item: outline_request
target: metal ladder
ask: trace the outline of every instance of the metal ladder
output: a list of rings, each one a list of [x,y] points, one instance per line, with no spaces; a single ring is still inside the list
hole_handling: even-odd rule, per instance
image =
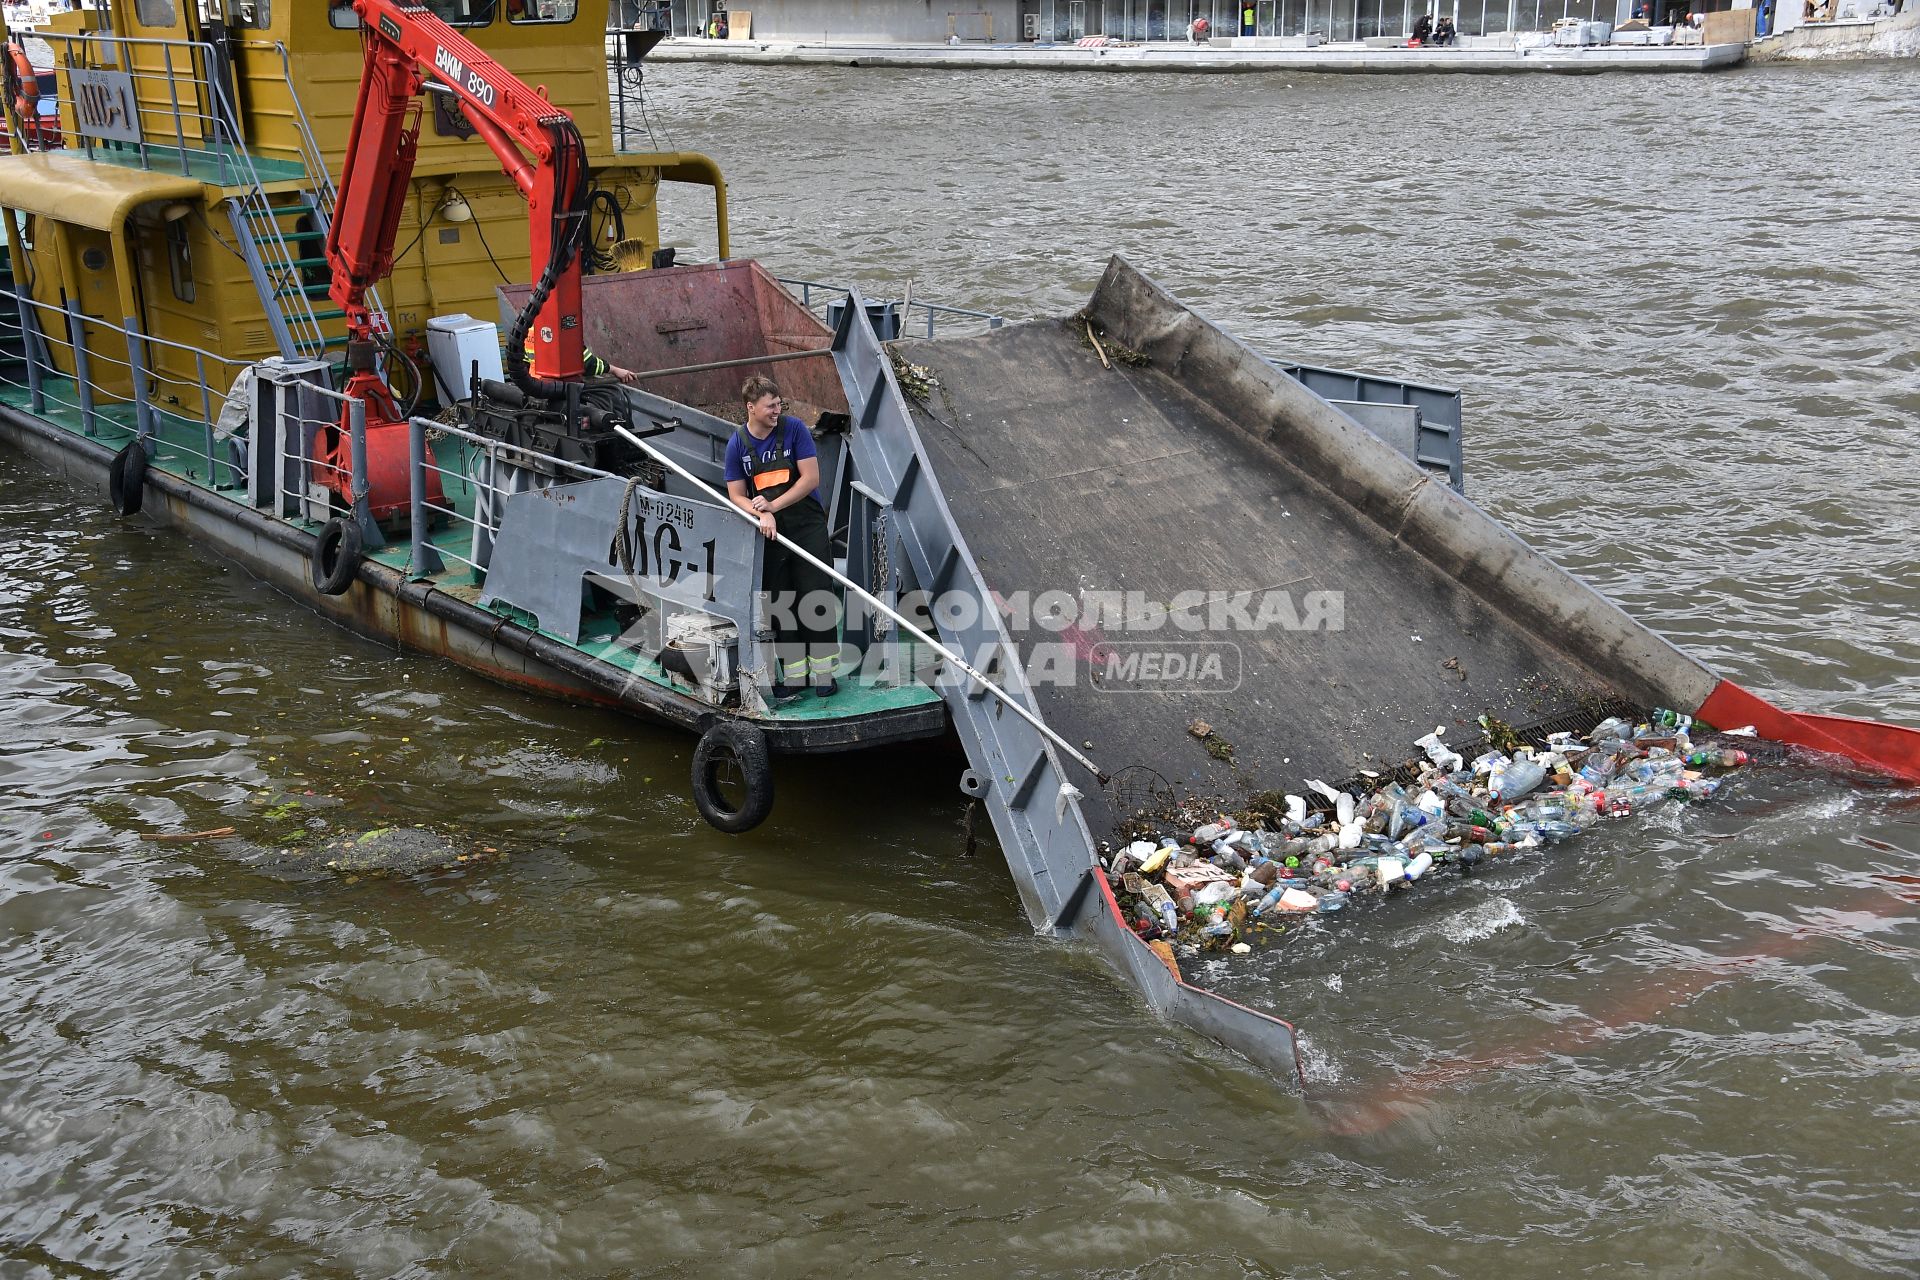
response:
[[[321,358],[333,343],[321,323],[344,316],[338,308],[313,309],[313,298],[325,295],[326,285],[305,283],[304,271],[325,267],[324,245],[326,234],[323,218],[311,192],[301,192],[299,204],[273,205],[261,187],[251,189],[226,201],[235,239],[265,310],[267,324],[281,355],[286,358]],[[313,225],[303,230],[280,225],[279,217],[310,216]]]
[[[312,302],[328,297],[327,283],[306,283],[304,272],[326,268],[324,248],[336,205],[337,191],[292,78],[289,55],[283,43],[275,42],[294,107],[301,160],[310,186],[297,193],[297,203],[275,205],[263,187],[226,96],[215,87],[223,125],[229,128],[244,182],[242,191],[226,201],[236,241],[266,312],[267,324],[282,357],[323,359],[329,349],[344,344],[344,336],[329,336],[321,325],[345,317],[338,307],[315,309]],[[378,327],[385,329],[384,306],[376,290],[368,290],[368,304]],[[282,226],[277,219],[308,217],[311,225],[305,229]]]

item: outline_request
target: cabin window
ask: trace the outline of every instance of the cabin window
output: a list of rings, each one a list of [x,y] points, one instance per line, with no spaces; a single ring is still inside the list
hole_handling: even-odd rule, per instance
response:
[[[175,0],[136,0],[135,9],[139,23],[147,27],[171,28],[177,24],[178,16]]]
[[[225,20],[234,28],[265,30],[271,26],[271,0],[200,0],[199,7],[202,23]]]
[[[572,21],[577,14],[578,0],[507,0],[509,20],[518,24],[543,23],[564,23]]]
[[[425,0],[426,7],[432,12],[450,25],[458,27],[483,26],[491,22],[497,0]]]
[[[456,27],[483,27],[492,21],[496,0],[426,0],[426,7],[436,16]],[[332,0],[329,15],[330,24],[337,28],[350,29],[360,27],[359,14],[352,8],[351,0]]]
[[[186,218],[179,218],[165,224],[170,278],[173,294],[178,300],[190,303],[195,302],[195,292],[190,243]]]

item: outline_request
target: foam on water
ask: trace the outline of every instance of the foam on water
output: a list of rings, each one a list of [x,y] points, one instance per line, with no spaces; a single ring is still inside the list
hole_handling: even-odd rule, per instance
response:
[[[1464,945],[1489,937],[1505,929],[1522,926],[1528,923],[1521,909],[1508,897],[1496,897],[1457,912],[1436,924],[1433,929],[1449,941]]]

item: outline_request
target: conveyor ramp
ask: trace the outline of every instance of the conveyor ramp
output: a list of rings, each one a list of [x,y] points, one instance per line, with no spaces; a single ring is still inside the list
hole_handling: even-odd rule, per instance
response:
[[[1251,788],[1301,789],[1301,778],[1346,779],[1360,769],[1402,762],[1419,736],[1444,723],[1456,740],[1478,736],[1473,719],[1484,711],[1521,726],[1617,698],[1615,688],[1357,515],[1331,488],[1167,373],[1153,367],[1103,366],[1080,322],[1045,321],[963,341],[904,344],[903,355],[931,371],[938,385],[913,411],[953,517],[990,588],[1008,602],[1053,600],[1056,609],[1071,607],[1074,632],[1014,631],[1031,665],[1050,677],[1036,687],[1047,722],[1075,742],[1088,741],[1103,768],[1147,767],[1181,792],[1213,795],[1238,808]],[[1083,806],[1097,836],[1122,819],[1099,790]],[[1073,668],[1044,664],[1064,643],[1075,653]],[[1206,743],[1189,732],[1196,720],[1214,730]]]
[[[984,668],[985,654],[1018,655],[998,667],[998,680],[1112,776],[1102,784],[978,689],[954,684],[945,696],[972,764],[968,788],[987,803],[1031,920],[1043,931],[1091,934],[1163,1012],[1289,1074],[1295,1065],[1290,1027],[1178,982],[1125,927],[1094,865],[1095,851],[1142,797],[1197,794],[1237,809],[1256,793],[1398,767],[1436,724],[1460,747],[1481,736],[1475,718],[1488,713],[1517,728],[1578,727],[1622,704],[1698,707],[1715,686],[1712,674],[1520,542],[1430,471],[1417,466],[1314,391],[1208,323],[1116,258],[1082,315],[999,330],[980,337],[882,346],[864,325],[843,319],[833,345],[855,423],[848,440],[865,495],[882,513],[894,592],[925,591],[948,602],[932,612],[944,640]],[[1023,609],[1052,622],[1021,629]]]

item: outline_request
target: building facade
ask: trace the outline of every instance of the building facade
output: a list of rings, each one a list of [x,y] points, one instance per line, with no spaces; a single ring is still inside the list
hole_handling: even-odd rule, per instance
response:
[[[1129,41],[1182,41],[1192,20],[1204,17],[1216,34],[1268,37],[1312,34],[1336,42],[1407,34],[1421,15],[1452,16],[1461,33],[1476,37],[1548,30],[1563,17],[1623,23],[1639,0],[957,0],[955,0],[657,0],[661,24],[677,35],[704,35],[713,16],[721,11],[745,12],[754,39],[836,43],[969,41],[1001,44],[1072,41],[1096,35]],[[1688,8],[1695,12],[1731,7],[1733,0],[1649,0],[1650,9]]]

